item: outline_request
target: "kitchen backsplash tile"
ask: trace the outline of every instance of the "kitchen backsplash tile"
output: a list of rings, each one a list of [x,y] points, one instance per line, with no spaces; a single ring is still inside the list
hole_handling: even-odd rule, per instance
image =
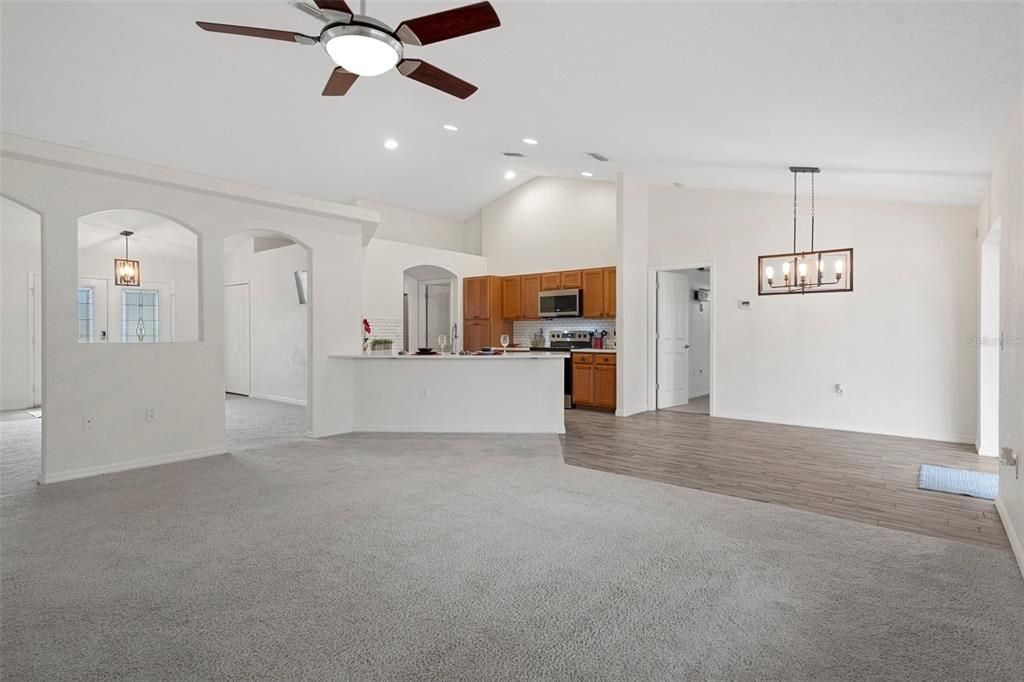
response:
[[[610,337],[615,330],[615,319],[563,318],[555,320],[543,320],[517,321],[513,322],[513,337],[512,342],[521,346],[531,346],[531,337],[538,329],[542,329],[546,341],[551,331],[597,331],[598,335],[602,331],[607,331]]]
[[[371,339],[390,339],[394,342],[393,347],[394,351],[403,350],[403,330],[404,326],[403,319],[399,318],[373,318],[368,320],[371,326]]]

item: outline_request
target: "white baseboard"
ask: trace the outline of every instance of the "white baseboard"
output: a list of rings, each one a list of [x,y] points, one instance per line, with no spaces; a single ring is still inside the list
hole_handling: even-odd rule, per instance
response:
[[[252,398],[266,400],[305,407],[307,404],[306,400],[302,400],[271,394],[252,392],[249,397]]]
[[[131,470],[224,454],[227,450],[223,447],[213,447],[141,458],[101,465],[71,469],[47,474],[39,477],[40,484],[49,484],[94,476]]]
[[[841,423],[833,423],[824,421],[793,419],[767,416],[725,412],[718,410],[712,416],[721,418],[770,423],[785,425],[873,434],[966,444],[973,444],[974,436],[954,433],[930,432],[911,430],[896,430],[874,427],[865,427]]]
[[[353,428],[353,432],[360,433],[438,433],[501,434],[565,434],[564,425],[558,426],[545,425],[541,426],[527,425],[477,426],[455,430],[449,425],[401,426],[366,426],[360,425]]]
[[[997,496],[995,503],[996,508],[1011,545],[1012,550],[1023,577],[1024,575],[1024,546],[1019,535],[1003,502],[1001,497]]]
[[[350,427],[345,429],[339,429],[316,431],[308,431],[305,433],[306,437],[313,438],[324,438],[341,435],[345,435],[354,432]]]

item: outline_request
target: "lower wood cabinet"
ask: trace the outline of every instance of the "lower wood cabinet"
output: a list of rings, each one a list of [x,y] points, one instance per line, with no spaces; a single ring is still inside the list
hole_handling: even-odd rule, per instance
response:
[[[616,355],[611,353],[576,352],[572,354],[572,396],[574,405],[614,410],[616,406]]]

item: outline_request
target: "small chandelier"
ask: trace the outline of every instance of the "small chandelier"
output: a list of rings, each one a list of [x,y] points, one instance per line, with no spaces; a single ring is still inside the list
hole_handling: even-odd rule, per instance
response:
[[[135,233],[126,230],[119,234],[125,238],[125,258],[114,258],[115,286],[140,286],[141,278],[140,264],[138,260],[130,260],[128,257],[128,239]]]
[[[853,290],[853,248],[829,249],[815,249],[815,207],[814,176],[820,172],[820,168],[795,166],[788,169],[793,173],[794,186],[793,203],[793,252],[758,256],[758,295],[767,295],[820,293],[829,292],[848,292]],[[810,174],[811,197],[810,250],[797,251],[797,179],[800,174]]]

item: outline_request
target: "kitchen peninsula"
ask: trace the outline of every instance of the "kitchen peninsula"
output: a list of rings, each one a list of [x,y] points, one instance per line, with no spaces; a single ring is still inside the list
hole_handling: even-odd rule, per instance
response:
[[[351,377],[354,390],[353,425],[355,431],[368,432],[507,433],[564,433],[563,390],[565,353],[511,353],[507,355],[449,355],[333,354],[328,356]]]

